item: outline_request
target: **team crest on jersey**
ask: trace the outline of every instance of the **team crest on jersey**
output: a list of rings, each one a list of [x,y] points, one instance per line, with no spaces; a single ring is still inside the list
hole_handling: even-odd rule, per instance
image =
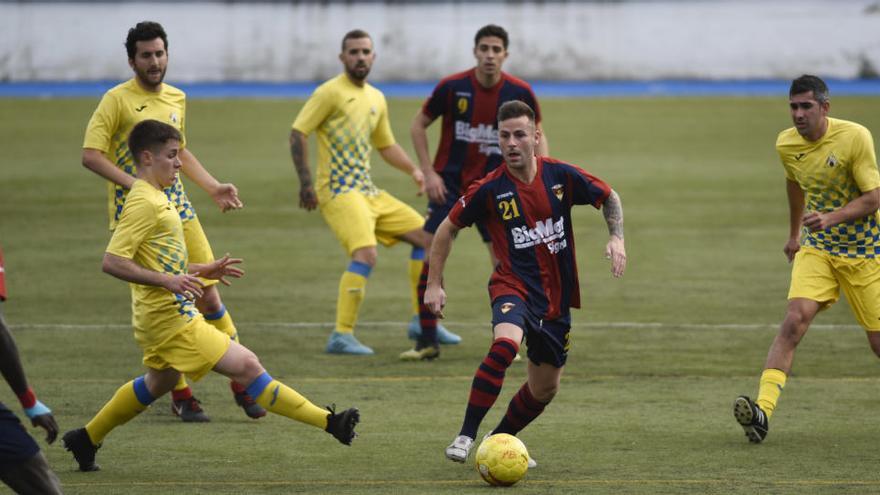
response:
[[[460,114],[463,114],[467,112],[469,106],[468,99],[464,97],[460,97],[457,102],[457,108]]]
[[[174,124],[178,124],[179,122],[179,118],[177,113],[176,112],[172,112],[169,116],[169,120]]]
[[[371,106],[370,109],[370,114],[372,115],[376,115],[377,111],[376,107],[375,106]]]
[[[836,166],[839,162],[837,157],[832,153],[830,153],[826,161],[827,165],[832,168]]]
[[[564,186],[561,184],[554,184],[551,189],[553,193],[557,198],[561,202],[564,195]]]
[[[515,307],[515,303],[509,303],[509,302],[501,305],[500,309],[503,314],[505,314]]]

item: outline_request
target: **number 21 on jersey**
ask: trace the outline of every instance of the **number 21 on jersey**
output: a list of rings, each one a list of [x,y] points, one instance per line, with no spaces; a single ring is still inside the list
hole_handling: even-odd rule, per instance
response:
[[[498,206],[501,215],[504,220],[510,220],[514,218],[518,218],[520,216],[517,205],[515,199],[511,198],[510,200],[503,200],[499,201]]]

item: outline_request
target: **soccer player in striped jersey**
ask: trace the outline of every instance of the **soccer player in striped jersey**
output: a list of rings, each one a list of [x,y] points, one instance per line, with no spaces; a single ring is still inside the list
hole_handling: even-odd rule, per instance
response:
[[[776,148],[785,172],[790,225],[784,252],[789,262],[793,263],[786,315],[769,350],[761,376],[756,401],[742,395],[735,399],[733,413],[751,443],[760,443],[767,437],[769,422],[790,372],[796,348],[818,313],[834,304],[843,292],[858,322],[865,330],[871,349],[880,357],[880,212],[880,181],[873,139],[869,130],[856,123],[828,117],[830,102],[827,84],[816,76],[804,75],[792,81],[789,93],[789,109],[794,126],[778,134]]]
[[[83,146],[82,162],[85,167],[108,181],[110,231],[115,229],[129,190],[135,181],[136,167],[127,144],[128,134],[135,124],[146,119],[155,119],[170,124],[185,136],[186,100],[182,91],[163,82],[168,62],[167,36],[162,26],[154,22],[144,21],[129,30],[125,45],[134,77],[109,90],[103,97],[88,124]],[[181,182],[178,178],[165,192],[174,204],[183,221],[188,253],[191,260],[197,263],[208,263],[214,259],[211,247]],[[243,207],[234,184],[221,183],[212,176],[188,148],[184,136],[181,153],[184,173],[207,192],[223,212]],[[204,295],[196,300],[196,305],[207,320],[234,340],[238,340],[238,333],[230,315],[222,301],[214,281],[206,280]],[[172,411],[185,422],[202,422],[209,421],[182,374],[181,380],[172,394]],[[266,412],[236,382],[230,382],[235,401],[251,419],[265,416]]]
[[[131,129],[128,148],[137,166],[137,175],[104,256],[102,267],[104,272],[129,283],[132,297],[132,317],[135,340],[142,351],[147,373],[119,387],[113,396],[84,427],[69,431],[63,437],[64,447],[72,453],[82,471],[96,471],[95,455],[108,433],[140,414],[155,400],[173,389],[183,373],[198,381],[210,371],[221,373],[243,387],[266,410],[325,430],[342,443],[349,445],[356,435],[353,429],[361,417],[355,407],[336,414],[335,408],[321,409],[294,390],[271,377],[254,353],[206,321],[193,302],[204,290],[202,279],[216,280],[228,285],[227,277],[239,278],[244,272],[235,265],[243,261],[226,256],[208,263],[189,263],[184,228],[176,207],[163,191],[173,185],[182,166],[182,136],[174,127],[156,120],[143,120]]]
[[[512,362],[525,336],[528,349],[528,377],[510,403],[505,415],[491,433],[517,434],[539,415],[556,394],[569,347],[570,307],[581,307],[570,210],[575,205],[588,204],[602,210],[610,234],[604,254],[611,260],[611,272],[614,277],[622,276],[627,265],[623,234],[623,213],[620,198],[606,183],[575,166],[551,158],[534,155],[541,139],[531,108],[523,102],[513,101],[502,105],[498,112],[499,144],[505,160],[500,167],[469,187],[437,229],[430,257],[430,269],[424,301],[428,309],[441,318],[447,297],[442,286],[443,271],[455,237],[460,229],[482,221],[489,233],[494,254],[499,261],[488,283],[493,315],[493,341],[487,355],[475,373],[461,430],[446,451],[447,458],[457,462],[465,462],[482,420],[499,395],[507,369]]]
[[[508,56],[509,35],[503,27],[488,24],[476,32],[473,52],[477,66],[442,79],[411,122],[411,137],[425,178],[426,190],[429,201],[425,229],[432,237],[458,198],[471,184],[499,166],[503,156],[498,145],[497,116],[498,108],[507,101],[523,101],[534,110],[538,133],[541,137],[537,151],[540,156],[548,156],[547,142],[541,127],[541,116],[538,102],[529,84],[502,71],[503,64]],[[437,344],[454,344],[460,341],[459,337],[438,324],[436,317],[421,304],[418,310],[419,317],[411,322],[408,335],[416,341],[415,348],[400,355],[402,360],[416,360],[437,356]],[[441,136],[433,163],[430,159],[426,129],[438,118],[442,118]],[[420,274],[419,294],[422,301],[429,265],[425,263]],[[477,222],[477,228],[484,242],[489,243],[491,238],[483,225]],[[487,243],[493,267],[498,262]],[[416,259],[422,254],[415,250],[412,257]]]

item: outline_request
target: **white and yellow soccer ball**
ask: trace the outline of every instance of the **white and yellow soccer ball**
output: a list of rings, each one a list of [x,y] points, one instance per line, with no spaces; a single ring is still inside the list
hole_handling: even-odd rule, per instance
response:
[[[484,480],[491,485],[500,486],[509,486],[514,484],[524,477],[527,471],[529,455],[523,442],[514,436],[502,433],[490,436],[482,441],[476,453],[476,469]]]

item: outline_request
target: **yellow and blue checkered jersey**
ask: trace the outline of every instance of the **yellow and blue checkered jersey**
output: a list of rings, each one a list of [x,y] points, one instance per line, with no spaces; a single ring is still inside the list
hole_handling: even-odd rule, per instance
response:
[[[869,130],[856,123],[828,117],[828,127],[824,136],[815,142],[808,141],[800,135],[794,127],[781,132],[777,139],[776,147],[784,168],[787,179],[797,183],[804,192],[806,212],[830,212],[841,208],[864,193],[880,187],[880,181],[872,136]],[[839,224],[818,232],[811,232],[806,227],[802,229],[801,244],[823,250],[833,255],[851,258],[873,258],[880,255],[880,228],[878,224],[878,215],[876,211],[864,217]]]
[[[187,255],[182,222],[174,206],[169,200],[165,193],[143,180],[136,180],[128,194],[121,215],[105,252],[134,261],[138,265],[149,270],[170,275],[187,274]],[[135,338],[140,345],[152,345],[163,342],[178,331],[193,319],[201,316],[193,302],[170,292],[164,288],[130,283],[132,299],[132,320]]]
[[[338,194],[352,190],[372,195],[378,192],[370,177],[370,156],[373,145],[380,150],[396,143],[389,122],[385,97],[379,90],[367,83],[362,87],[356,85],[343,73],[319,86],[307,101],[293,123],[292,128],[306,135],[316,130],[319,144],[316,180],[315,188],[320,202],[325,202]]]
[[[185,147],[185,92],[163,83],[159,92],[149,92],[140,87],[134,78],[114,87],[105,93],[89,121],[84,139],[83,148],[95,149],[102,152],[120,169],[132,176],[136,176],[136,168],[127,144],[128,135],[133,127],[141,121],[149,119],[157,120],[171,125],[179,130],[184,140],[180,146]],[[110,221],[109,226],[112,231],[120,217],[128,190],[108,180],[108,210]],[[195,216],[195,212],[184,190],[183,185],[179,178],[165,192],[176,207],[183,221],[187,221]]]

